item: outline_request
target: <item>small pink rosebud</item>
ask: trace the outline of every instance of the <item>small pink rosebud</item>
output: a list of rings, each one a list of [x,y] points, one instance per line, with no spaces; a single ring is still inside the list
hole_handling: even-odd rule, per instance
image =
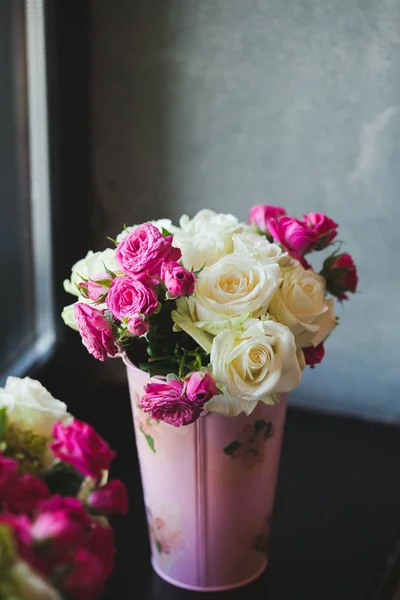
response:
[[[91,279],[87,283],[87,289],[89,298],[95,302],[99,302],[106,295],[111,284],[113,279],[108,273],[104,272],[97,275]]]
[[[249,215],[249,221],[250,225],[254,225],[263,233],[268,233],[268,229],[267,225],[269,220],[272,219],[277,220],[282,217],[286,215],[286,211],[282,208],[277,206],[265,205],[256,205],[251,208]]]
[[[176,262],[169,262],[167,263],[163,263],[161,271],[161,277],[164,282],[167,289],[174,297],[187,296],[193,293],[196,280],[195,274]]]
[[[124,484],[118,480],[113,480],[91,493],[88,498],[87,503],[90,508],[98,513],[106,515],[118,514],[121,515],[126,515],[128,510],[128,499],[127,490]]]
[[[310,213],[304,216],[304,221],[308,226],[312,230],[316,233],[317,241],[313,248],[315,250],[321,250],[327,247],[334,239],[337,235],[338,224],[326,215],[319,213]]]
[[[303,349],[304,357],[306,364],[313,368],[315,367],[315,365],[320,363],[324,357],[325,353],[324,344],[320,343],[319,345],[315,346],[311,346]]]
[[[325,278],[327,289],[331,294],[337,297],[340,301],[349,299],[348,298],[347,292],[355,293],[358,285],[358,276],[356,267],[350,254],[346,253],[340,254],[333,254],[324,261],[321,275]]]
[[[271,219],[268,223],[268,229],[274,239],[283,246],[284,249],[302,255],[311,249],[317,240],[317,236],[315,232],[307,226],[307,224],[294,218],[288,217],[281,217],[278,221]]]
[[[186,381],[186,394],[190,400],[200,406],[201,406],[213,397],[221,393],[216,384],[215,379],[211,376],[209,372],[193,372]]]
[[[144,315],[138,313],[130,317],[127,326],[127,328],[130,334],[137,337],[140,337],[146,334],[149,330],[149,323],[146,319]]]

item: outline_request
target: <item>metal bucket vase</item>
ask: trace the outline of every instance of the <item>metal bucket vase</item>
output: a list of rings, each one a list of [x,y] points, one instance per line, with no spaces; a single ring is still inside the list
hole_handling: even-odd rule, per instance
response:
[[[280,403],[272,407],[259,403],[251,416],[228,417],[207,413],[191,425],[179,428],[152,420],[138,405],[149,376],[125,360],[134,420],[135,434],[148,522],[153,568],[161,578],[178,587],[198,591],[219,591],[240,587],[259,577],[266,567],[268,560],[268,542],[285,418],[287,397],[283,395]]]

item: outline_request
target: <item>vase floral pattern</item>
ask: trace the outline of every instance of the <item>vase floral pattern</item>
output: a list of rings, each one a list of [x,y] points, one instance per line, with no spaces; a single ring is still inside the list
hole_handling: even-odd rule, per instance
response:
[[[224,453],[234,459],[241,459],[245,460],[248,467],[251,468],[258,463],[263,463],[265,459],[265,451],[266,441],[273,436],[273,423],[260,419],[254,423],[247,425],[237,435],[236,440],[232,441],[229,445],[224,448]]]
[[[259,552],[266,554],[268,553],[270,536],[271,519],[271,515],[267,515],[265,519],[260,528],[260,532],[253,538],[252,545],[253,549]]]

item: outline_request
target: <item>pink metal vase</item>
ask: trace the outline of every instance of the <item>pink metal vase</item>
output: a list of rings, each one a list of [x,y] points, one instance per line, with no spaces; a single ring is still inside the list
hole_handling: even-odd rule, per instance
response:
[[[153,568],[160,577],[177,587],[199,591],[221,591],[243,586],[260,576],[268,563],[268,541],[284,425],[287,397],[283,396],[279,405],[269,406],[260,403],[250,416],[227,417],[208,413],[191,425],[180,428],[152,420],[138,405],[149,376],[125,360],[133,412],[136,441],[147,513]]]

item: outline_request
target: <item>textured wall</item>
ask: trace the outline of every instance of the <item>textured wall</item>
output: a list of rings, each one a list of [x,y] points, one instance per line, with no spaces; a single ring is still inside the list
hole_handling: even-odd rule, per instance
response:
[[[193,214],[204,206],[246,218],[250,205],[267,202],[284,206],[295,216],[312,210],[326,212],[341,224],[341,234],[360,269],[360,293],[337,311],[342,324],[328,341],[325,362],[307,374],[291,402],[382,419],[400,419],[399,335],[400,331],[399,275],[400,171],[400,3],[394,0],[203,0],[92,0],[92,89],[91,100],[93,160],[93,184],[97,209],[94,226],[99,247],[105,235],[116,234],[124,224],[163,216],[177,219],[182,212]]]

